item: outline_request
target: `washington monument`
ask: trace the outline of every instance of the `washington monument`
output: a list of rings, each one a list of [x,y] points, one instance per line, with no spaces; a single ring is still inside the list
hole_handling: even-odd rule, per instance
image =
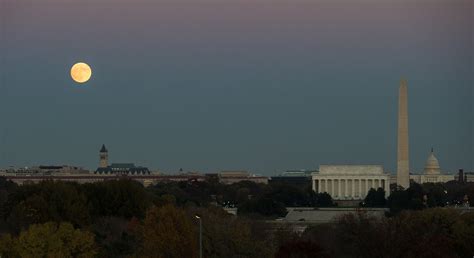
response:
[[[410,186],[409,177],[409,147],[408,124],[408,120],[407,81],[403,79],[400,82],[399,95],[398,118],[398,141],[397,164],[397,185],[401,186],[406,189]]]

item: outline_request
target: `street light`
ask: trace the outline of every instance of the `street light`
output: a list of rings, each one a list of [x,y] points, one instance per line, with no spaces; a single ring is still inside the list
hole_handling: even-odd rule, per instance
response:
[[[199,220],[199,239],[200,249],[200,253],[199,257],[202,258],[202,221],[200,216],[196,215],[195,214],[195,218]]]

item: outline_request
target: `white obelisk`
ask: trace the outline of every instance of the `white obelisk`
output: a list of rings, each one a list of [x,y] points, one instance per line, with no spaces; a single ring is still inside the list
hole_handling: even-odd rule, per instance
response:
[[[409,146],[408,123],[408,107],[407,80],[402,79],[400,83],[399,94],[398,119],[398,141],[397,164],[397,185],[398,185],[406,189],[410,186],[409,175]]]

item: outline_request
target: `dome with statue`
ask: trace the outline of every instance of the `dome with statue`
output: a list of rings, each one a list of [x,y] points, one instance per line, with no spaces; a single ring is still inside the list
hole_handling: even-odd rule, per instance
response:
[[[433,149],[432,149],[430,154],[425,164],[424,173],[425,174],[431,175],[440,174],[441,172],[438,159],[435,157]]]

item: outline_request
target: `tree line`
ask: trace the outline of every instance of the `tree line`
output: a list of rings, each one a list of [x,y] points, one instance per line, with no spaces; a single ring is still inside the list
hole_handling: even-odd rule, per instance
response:
[[[0,256],[8,257],[197,257],[199,229],[195,215],[200,215],[203,223],[203,252],[205,257],[309,257],[305,253],[316,253],[330,257],[346,257],[356,249],[368,251],[363,245],[367,241],[356,241],[357,237],[370,239],[371,243],[377,242],[381,232],[390,236],[401,230],[401,234],[408,234],[410,228],[420,233],[430,231],[446,233],[442,239],[451,241],[449,247],[458,248],[465,253],[472,250],[461,238],[472,239],[474,223],[470,214],[459,214],[455,211],[435,210],[429,208],[450,205],[473,196],[474,183],[460,184],[456,183],[412,185],[408,190],[395,189],[387,200],[383,189],[371,189],[361,205],[373,207],[390,207],[388,218],[367,218],[362,214],[358,217],[344,217],[337,223],[308,228],[302,235],[295,235],[284,225],[277,227],[265,221],[284,216],[288,206],[327,207],[336,205],[327,193],[316,193],[309,187],[299,187],[283,183],[266,185],[246,181],[228,185],[221,184],[215,180],[180,182],[164,182],[145,188],[140,183],[129,180],[116,180],[84,184],[69,182],[44,181],[37,184],[17,185],[0,177]],[[222,206],[237,207],[239,216],[233,216],[222,210]],[[400,225],[408,223],[408,218],[415,220],[422,228],[409,224],[403,229]],[[426,239],[441,240],[430,235],[415,235],[409,237]],[[295,248],[302,251],[300,256],[286,255]],[[434,229],[429,226],[429,220],[442,224]],[[459,219],[464,224],[454,223],[449,216]],[[324,233],[331,237],[319,239],[319,235]],[[335,247],[345,251],[334,251]]]
[[[333,205],[330,195],[325,194],[315,194],[310,188],[304,189],[285,184],[267,185],[248,182],[242,182],[230,185],[223,185],[216,181],[165,182],[146,188],[137,182],[129,180],[115,180],[93,183],[80,184],[72,182],[44,181],[36,184],[17,185],[0,177],[0,253],[2,257],[155,257],[159,254],[163,257],[196,257],[198,249],[198,229],[195,215],[199,213],[204,225],[204,253],[206,257],[272,257],[277,247],[273,243],[271,231],[263,224],[256,219],[281,217],[286,214],[286,206],[328,206]],[[221,207],[230,204],[237,208],[240,216],[236,217],[225,212]]]
[[[347,214],[337,219],[336,223],[323,224],[309,227],[300,235],[294,234],[282,241],[274,257],[280,258],[289,257],[299,258],[322,257],[377,257],[386,258],[423,257],[438,258],[471,257],[474,252],[474,213],[453,209],[431,208],[417,211],[403,211],[393,217],[373,217],[362,211],[355,214]]]

